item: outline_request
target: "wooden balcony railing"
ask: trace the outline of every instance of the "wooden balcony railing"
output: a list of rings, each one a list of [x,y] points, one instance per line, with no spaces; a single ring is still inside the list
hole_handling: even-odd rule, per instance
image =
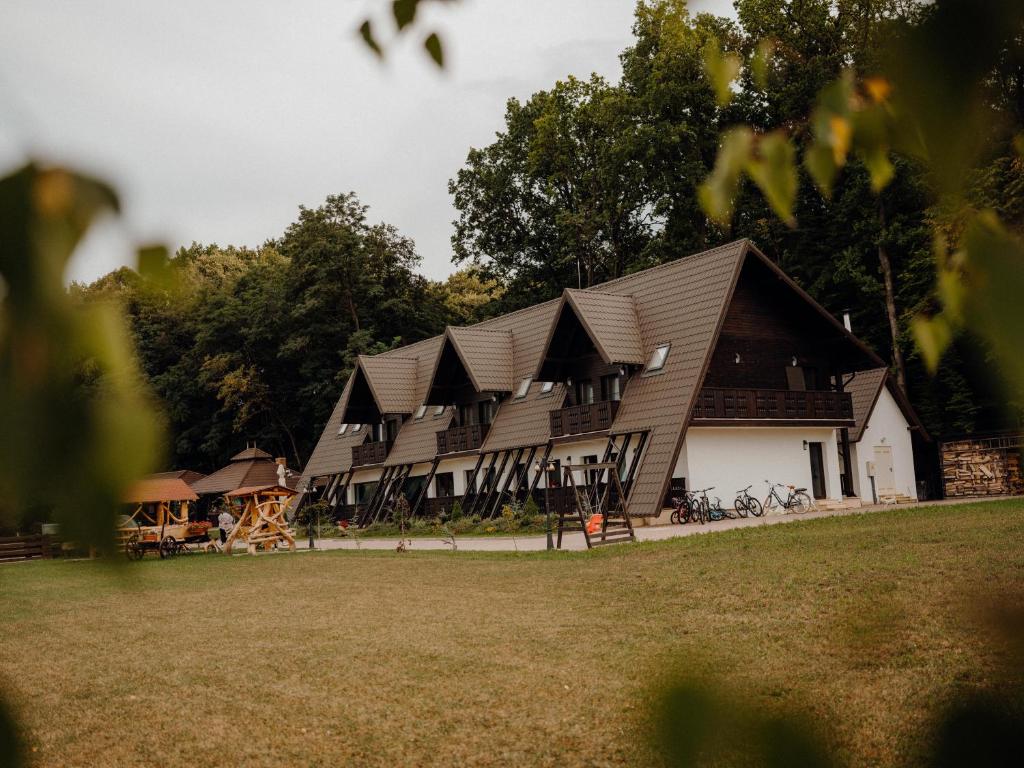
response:
[[[384,462],[391,447],[392,441],[374,441],[352,447],[352,466],[357,466],[379,464]]]
[[[619,407],[619,401],[602,401],[588,404],[574,406],[550,412],[550,429],[552,437],[556,437],[604,430],[610,428]]]
[[[726,420],[775,421],[815,421],[837,426],[851,426],[853,418],[852,396],[848,393],[831,391],[801,391],[754,389],[714,388],[708,387],[700,390],[693,412],[693,422]]]
[[[489,425],[472,424],[470,425],[453,427],[436,433],[437,453],[442,454],[480,449],[489,429]]]

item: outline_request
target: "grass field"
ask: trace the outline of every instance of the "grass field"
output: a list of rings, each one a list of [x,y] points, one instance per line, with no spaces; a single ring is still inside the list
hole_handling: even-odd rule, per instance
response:
[[[949,698],[996,685],[1004,651],[986,623],[986,607],[1000,599],[1020,606],[1024,588],[1024,504],[1017,501],[893,511],[803,522],[582,553],[525,554],[326,552],[226,558],[200,555],[112,570],[98,563],[41,562],[0,567],[0,678],[18,706],[38,765],[126,765],[657,765],[648,745],[650,705],[659,687],[680,673],[707,677],[768,712],[794,709],[818,727],[846,764],[889,765],[912,762],[935,713]]]

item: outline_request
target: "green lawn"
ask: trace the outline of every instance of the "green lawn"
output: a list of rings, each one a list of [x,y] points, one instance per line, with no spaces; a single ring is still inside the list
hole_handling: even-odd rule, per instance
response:
[[[1016,501],[878,513],[802,522],[581,553],[523,554],[336,552],[233,557],[198,555],[111,570],[96,562],[46,562],[0,566],[0,676],[19,708],[40,765],[558,765],[657,765],[647,745],[653,692],[680,673],[708,676],[766,712],[796,709],[817,726],[848,765],[893,765],[912,759],[938,707],[952,696],[991,688],[999,678],[1002,650],[986,623],[986,605],[1003,598],[1019,606],[1024,589],[1024,503]]]

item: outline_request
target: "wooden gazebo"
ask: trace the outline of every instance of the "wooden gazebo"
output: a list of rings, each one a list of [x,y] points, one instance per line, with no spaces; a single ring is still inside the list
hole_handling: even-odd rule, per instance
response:
[[[198,496],[183,480],[175,478],[157,478],[151,477],[140,480],[129,489],[124,498],[125,502],[136,506],[130,518],[141,526],[152,526],[163,527],[169,525],[184,525],[188,523],[189,504],[197,500]]]
[[[235,542],[240,539],[247,542],[249,554],[254,554],[260,549],[269,550],[279,543],[285,545],[292,551],[296,549],[294,532],[289,528],[285,514],[288,501],[296,492],[282,485],[270,485],[242,487],[225,494],[229,501],[241,503],[241,510],[236,523],[227,539],[224,549],[226,554],[230,554]]]

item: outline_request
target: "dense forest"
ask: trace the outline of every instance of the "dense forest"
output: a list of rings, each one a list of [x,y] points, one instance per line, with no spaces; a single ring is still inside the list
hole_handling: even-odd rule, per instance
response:
[[[808,114],[817,92],[847,67],[868,76],[879,66],[890,42],[920,23],[930,6],[910,0],[736,0],[736,20],[688,12],[682,0],[645,0],[636,7],[633,44],[622,53],[620,81],[567,78],[523,101],[508,100],[504,128],[489,146],[472,149],[449,185],[458,213],[452,243],[457,272],[443,284],[420,277],[415,245],[392,225],[368,223],[366,210],[353,193],[332,196],[316,209],[300,208],[298,219],[278,238],[254,249],[195,244],[180,250],[170,262],[174,280],[154,283],[125,268],[72,291],[86,300],[115,297],[126,306],[143,369],[167,416],[173,441],[167,461],[175,466],[209,471],[250,439],[299,465],[307,459],[357,355],[391,348],[435,334],[447,324],[462,324],[550,298],[568,286],[586,286],[741,237],[750,237],[832,312],[851,311],[855,331],[889,361],[931,432],[939,436],[1017,426],[1018,414],[1001,405],[1007,398],[991,389],[990,358],[981,342],[965,334],[955,340],[935,377],[928,376],[909,336],[909,318],[934,303],[932,237],[936,224],[956,228],[957,212],[943,209],[930,194],[926,171],[909,158],[895,156],[895,178],[880,196],[872,192],[865,167],[853,161],[843,169],[829,200],[802,182],[792,227],[775,217],[756,188],[743,189],[730,230],[710,222],[698,204],[696,186],[712,171],[722,129],[742,122],[764,131],[784,126],[798,143],[809,141]],[[1024,43],[1019,36],[986,83],[998,118],[987,127],[985,161],[971,180],[972,199],[964,205],[993,208],[1014,229],[1024,227],[1024,168],[1012,140],[1024,127]],[[705,70],[704,53],[710,40],[751,64],[766,39],[774,43],[766,72],[747,65],[729,106],[720,107]]]

